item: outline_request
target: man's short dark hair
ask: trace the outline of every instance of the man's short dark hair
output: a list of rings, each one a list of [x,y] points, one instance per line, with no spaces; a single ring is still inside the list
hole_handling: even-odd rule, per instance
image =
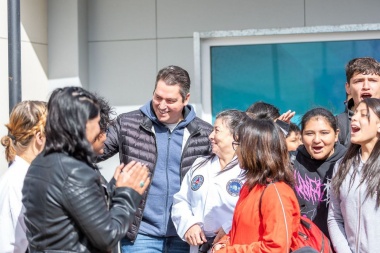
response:
[[[298,127],[299,126],[291,122],[289,125],[289,129],[288,134],[286,137],[289,137],[292,132],[294,132],[296,134],[300,134],[301,132],[300,128]]]
[[[180,89],[180,93],[184,102],[185,99],[187,94],[189,94],[190,90],[190,85],[191,83],[189,75],[187,71],[182,68],[178,66],[171,65],[160,70],[157,75],[156,80],[155,89],[156,89],[158,81],[162,80],[163,81],[168,85],[179,85]]]
[[[346,77],[347,83],[350,83],[351,78],[356,74],[362,74],[366,75],[371,74],[379,75],[380,77],[380,63],[373,58],[369,57],[364,57],[360,58],[355,58],[349,61],[345,69],[346,73]]]

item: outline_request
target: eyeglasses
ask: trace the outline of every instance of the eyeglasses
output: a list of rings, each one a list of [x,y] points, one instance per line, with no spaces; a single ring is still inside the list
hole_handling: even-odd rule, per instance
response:
[[[240,144],[240,142],[234,141],[232,143],[233,150],[237,151],[236,150],[237,148]]]

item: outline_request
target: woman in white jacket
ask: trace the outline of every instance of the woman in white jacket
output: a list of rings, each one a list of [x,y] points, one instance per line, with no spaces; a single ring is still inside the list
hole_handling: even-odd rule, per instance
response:
[[[172,211],[172,219],[179,236],[190,244],[190,252],[207,252],[214,241],[218,241],[224,234],[228,233],[231,228],[233,213],[243,182],[243,171],[239,166],[233,145],[233,137],[234,129],[247,118],[246,113],[236,110],[227,110],[217,114],[213,130],[209,137],[212,145],[212,155],[207,157],[198,158],[183,180],[180,191],[174,195]]]
[[[24,179],[30,164],[43,148],[45,143],[45,126],[47,114],[47,107],[45,102],[39,101],[24,101],[17,104],[11,112],[9,122],[6,126],[8,130],[8,134],[1,139],[1,143],[5,148],[5,153],[6,159],[10,165],[8,169],[0,180],[0,225],[1,229],[0,236],[0,252],[3,253],[9,252],[20,253],[25,253],[28,244],[25,233],[26,229],[24,224],[22,208],[22,189]]]
[[[332,243],[336,252],[339,253],[347,252],[364,253],[380,252],[380,175],[380,99],[368,98],[359,103],[351,120],[351,144],[346,154],[342,159],[339,165],[336,165],[335,172],[332,182],[332,187],[328,217],[328,227]]]

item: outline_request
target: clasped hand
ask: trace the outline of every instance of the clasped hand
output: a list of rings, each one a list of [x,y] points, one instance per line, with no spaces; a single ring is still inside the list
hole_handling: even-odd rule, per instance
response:
[[[116,187],[128,187],[133,189],[141,195],[145,192],[150,183],[150,172],[147,166],[139,162],[132,161],[126,165],[121,164],[117,167],[114,174],[114,178],[116,179]]]

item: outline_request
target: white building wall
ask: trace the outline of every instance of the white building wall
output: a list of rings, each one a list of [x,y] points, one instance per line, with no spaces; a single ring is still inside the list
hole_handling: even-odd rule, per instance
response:
[[[7,0],[0,0],[0,91],[1,89],[0,96],[0,138],[7,133],[6,129],[4,125],[8,119],[8,109],[9,105],[8,92],[8,44],[7,36],[8,38],[7,31]],[[4,149],[1,145],[0,150],[0,175],[3,173],[6,167],[6,164],[4,152]]]
[[[74,85],[83,87],[88,89],[88,50],[87,27],[87,0],[48,0],[48,38],[49,42],[48,47],[49,75],[49,89],[53,89],[60,86]]]
[[[21,58],[22,100],[41,100],[46,101],[48,97],[47,90],[48,80],[47,37],[47,0],[21,0],[21,13],[20,17],[21,21]],[[0,0],[0,91],[0,138],[8,133],[4,124],[8,123],[9,117],[8,73],[8,38],[7,9],[7,0]],[[1,145],[0,150],[0,175],[6,170],[7,164],[5,158],[4,149]]]

